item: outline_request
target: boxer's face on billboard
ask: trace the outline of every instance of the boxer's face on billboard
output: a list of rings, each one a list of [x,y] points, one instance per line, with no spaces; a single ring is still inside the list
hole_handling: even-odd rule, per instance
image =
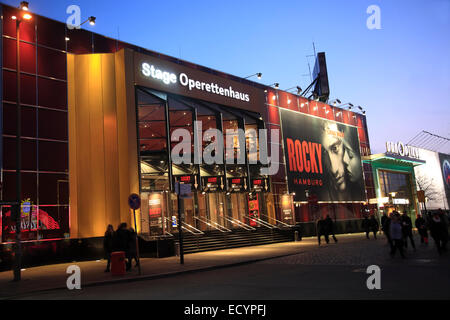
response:
[[[344,154],[343,161],[346,171],[348,178],[351,182],[355,182],[359,180],[361,175],[362,175],[362,169],[361,164],[359,160],[359,158],[356,153],[351,147],[350,145],[346,144],[344,144]]]
[[[322,137],[322,145],[328,156],[329,163],[329,167],[330,175],[333,181],[335,188],[339,191],[343,191],[346,189],[345,166],[343,161],[344,153],[343,132],[339,131],[337,125],[334,123],[327,123],[325,126]]]

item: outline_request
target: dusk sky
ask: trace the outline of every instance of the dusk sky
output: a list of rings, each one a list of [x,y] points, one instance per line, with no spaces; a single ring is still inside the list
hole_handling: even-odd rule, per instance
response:
[[[280,83],[281,90],[299,85],[305,89],[310,82],[308,62],[314,66],[313,49],[313,41],[318,52],[326,52],[331,92],[331,99],[338,98],[342,101],[360,105],[367,111],[369,135],[373,154],[385,152],[385,141],[402,141],[406,143],[423,130],[450,138],[450,0],[444,0],[349,0],[345,1],[325,0],[319,1],[305,0],[288,1],[246,0],[208,1],[204,0],[184,1],[168,1],[30,0],[30,11],[64,22],[68,17],[66,10],[69,5],[80,5],[83,20],[92,15],[97,17],[97,24],[94,28],[86,24],[86,29],[152,50],[238,76],[245,77],[258,72],[263,72],[262,84]],[[378,5],[381,11],[381,30],[368,30],[366,23],[370,15],[366,12],[369,5]],[[6,4],[17,6],[20,1],[2,0]]]

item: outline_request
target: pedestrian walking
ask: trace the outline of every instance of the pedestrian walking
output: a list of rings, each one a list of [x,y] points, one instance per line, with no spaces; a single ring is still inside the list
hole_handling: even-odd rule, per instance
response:
[[[406,211],[404,211],[401,217],[402,228],[404,244],[405,248],[409,247],[408,246],[408,237],[415,252],[416,249],[413,235],[412,230],[413,227],[411,218],[408,215]]]
[[[439,255],[448,250],[447,249],[447,244],[449,235],[448,232],[448,226],[442,214],[438,211],[439,212],[434,212],[430,221],[430,234],[435,242]]]
[[[370,223],[370,228],[374,235],[374,239],[377,239],[377,234],[379,230],[379,225],[378,221],[373,214],[372,216],[371,214]]]
[[[421,214],[418,214],[415,223],[415,225],[418,230],[419,234],[421,238],[421,243],[424,244],[428,245],[428,230],[427,223]]]
[[[370,221],[367,215],[364,218],[363,222],[362,223],[362,227],[364,231],[366,234],[366,238],[369,239],[371,238],[369,236],[371,229]]]
[[[405,258],[404,250],[403,237],[402,227],[400,214],[397,212],[395,210],[391,216],[390,231],[390,236],[392,241],[391,256],[394,257],[397,250],[399,251],[402,258]]]
[[[114,229],[112,225],[108,225],[107,229],[105,233],[103,242],[104,256],[107,261],[107,268],[106,266],[105,272],[110,272],[111,258],[111,253],[113,252],[114,246]]]
[[[321,236],[323,235],[327,244],[329,243],[329,238],[327,233],[326,232],[325,220],[324,220],[322,216],[317,222],[316,226],[317,226],[318,244],[321,245]]]
[[[117,231],[115,233],[115,251],[121,251],[125,252],[125,256],[129,259],[128,260],[126,264],[126,269],[128,272],[131,268],[131,262],[129,258],[128,257],[130,256],[130,249],[129,245],[130,241],[130,233],[128,229],[127,228],[127,224],[125,223],[121,223],[118,227]]]
[[[334,224],[334,223],[330,216],[328,214],[327,216],[324,223],[325,227],[325,230],[326,234],[331,235],[332,235],[334,241],[335,241],[336,244],[338,241],[335,235]]]
[[[129,243],[129,255],[128,259],[130,260],[130,264],[132,264],[132,261],[135,260],[135,267],[137,267],[139,266],[139,262],[137,254],[137,244],[138,246],[137,239],[137,234],[133,228],[130,228],[129,230],[130,234]]]

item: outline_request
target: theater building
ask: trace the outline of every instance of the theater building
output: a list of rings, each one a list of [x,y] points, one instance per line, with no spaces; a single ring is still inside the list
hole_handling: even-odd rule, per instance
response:
[[[22,146],[22,240],[36,247],[42,242],[63,243],[102,237],[108,224],[116,226],[123,221],[134,227],[145,241],[176,239],[178,209],[184,214],[183,229],[187,235],[204,236],[211,232],[233,234],[237,229],[254,233],[265,230],[289,229],[297,223],[303,223],[305,232],[313,230],[314,221],[327,214],[337,221],[341,232],[357,231],[363,213],[372,207],[367,200],[376,197],[372,174],[372,163],[362,163],[362,157],[371,155],[365,115],[312,100],[238,77],[158,53],[81,29],[69,30],[64,23],[33,14],[33,19],[22,23],[20,37],[20,69],[22,129],[20,134]],[[16,23],[10,17],[18,14],[17,9],[2,5],[0,144],[1,148],[0,166],[2,186],[1,237],[4,248],[14,241],[15,235],[10,206],[4,204],[15,200],[16,162],[16,110],[17,106]],[[228,140],[223,136],[223,162],[211,163],[195,161],[222,137],[211,137],[211,128],[219,131],[240,130],[245,135]],[[182,165],[173,161],[172,153],[182,140],[173,139],[178,129],[186,129],[192,139],[188,144],[188,158]],[[140,194],[143,204],[135,219],[128,205],[128,196],[133,193]],[[181,200],[179,209],[174,187],[178,183],[191,185],[191,196]],[[260,156],[268,150],[266,161]],[[270,167],[277,168],[276,172],[268,173]]]

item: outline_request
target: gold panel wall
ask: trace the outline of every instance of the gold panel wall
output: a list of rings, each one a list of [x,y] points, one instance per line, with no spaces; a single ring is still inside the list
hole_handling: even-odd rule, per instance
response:
[[[114,54],[68,55],[69,154],[70,196],[70,228],[71,238],[82,238],[103,236],[108,224],[112,224],[116,228],[123,221],[134,228],[134,218],[128,206],[128,196],[132,193],[139,193],[135,97],[133,81],[133,53],[128,50],[122,50]],[[139,212],[136,220],[139,228]]]

